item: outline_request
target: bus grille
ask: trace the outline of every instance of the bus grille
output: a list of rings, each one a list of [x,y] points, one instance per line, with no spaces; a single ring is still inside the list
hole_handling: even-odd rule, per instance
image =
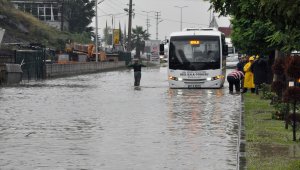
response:
[[[184,82],[202,82],[206,81],[206,79],[183,79]]]

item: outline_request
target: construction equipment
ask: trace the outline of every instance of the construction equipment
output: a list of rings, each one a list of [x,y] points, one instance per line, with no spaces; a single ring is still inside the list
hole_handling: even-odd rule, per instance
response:
[[[75,53],[79,55],[83,55],[83,54],[87,55],[88,61],[95,61],[96,59],[95,48],[94,44],[88,44],[72,43],[68,43],[70,44],[66,44],[66,49],[65,49],[67,53]],[[105,61],[107,60],[105,52],[101,50],[99,50],[98,55],[99,61]]]

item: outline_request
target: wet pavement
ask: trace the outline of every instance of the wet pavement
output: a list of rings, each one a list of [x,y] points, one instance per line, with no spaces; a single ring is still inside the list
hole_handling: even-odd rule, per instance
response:
[[[165,66],[155,68],[145,68],[142,73],[141,88],[136,90],[133,86],[133,71],[125,70],[85,75],[35,82],[27,82],[17,87],[0,87],[0,169],[33,170],[31,169],[44,170],[84,169],[91,170],[159,170],[163,169],[172,170],[191,170],[195,169],[216,170],[226,170],[237,169],[237,153],[239,114],[241,99],[240,95],[228,95],[228,84],[222,89],[169,89],[167,79],[167,71]]]

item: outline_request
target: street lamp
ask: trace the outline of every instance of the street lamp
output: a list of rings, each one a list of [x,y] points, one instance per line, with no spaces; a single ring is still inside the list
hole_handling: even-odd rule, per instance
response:
[[[186,7],[189,7],[187,6],[175,6],[173,7],[180,8],[181,13],[181,17],[180,24],[181,22],[180,26],[180,30],[182,30],[182,9]]]

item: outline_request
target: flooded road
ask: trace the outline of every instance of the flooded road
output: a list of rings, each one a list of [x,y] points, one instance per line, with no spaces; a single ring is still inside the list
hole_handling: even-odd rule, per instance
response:
[[[106,170],[195,170],[203,169],[208,170],[229,170],[237,168],[237,153],[238,125],[240,105],[240,95],[228,95],[228,84],[222,89],[199,89],[195,90],[181,89],[169,89],[167,79],[167,71],[166,67],[146,68],[142,71],[141,89],[133,89],[133,72],[129,70],[124,70],[48,80],[40,82],[25,83],[19,87],[0,87],[0,169],[27,170],[35,169],[40,170],[63,170],[67,169]]]

